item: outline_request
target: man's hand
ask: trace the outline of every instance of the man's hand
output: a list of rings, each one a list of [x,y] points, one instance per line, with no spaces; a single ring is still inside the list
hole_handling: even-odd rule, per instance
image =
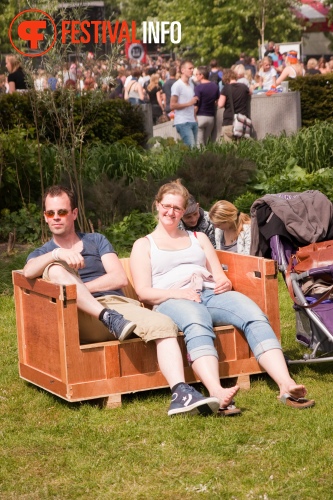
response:
[[[58,259],[63,261],[66,262],[69,267],[77,270],[85,267],[85,264],[84,259],[80,252],[75,251],[70,249],[59,248],[58,252],[57,253]]]

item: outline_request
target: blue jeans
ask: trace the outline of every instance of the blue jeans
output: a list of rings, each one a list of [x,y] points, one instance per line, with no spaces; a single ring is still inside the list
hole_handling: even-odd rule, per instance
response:
[[[198,125],[197,122],[185,122],[187,123],[178,124],[176,125],[176,129],[181,138],[184,143],[185,144],[191,147],[195,147],[196,145],[198,129]]]
[[[144,101],[138,98],[131,97],[127,100],[132,104],[144,104]]]
[[[244,332],[245,336],[257,361],[263,353],[273,349],[282,349],[280,344],[264,313],[253,301],[246,296],[238,292],[232,291],[216,295],[212,289],[206,289],[201,292],[201,303],[191,301],[183,299],[170,299],[157,306],[156,310],[170,317],[184,334],[188,353],[192,362],[202,356],[211,355],[218,357],[214,344],[215,335],[213,329],[213,325],[231,324]]]

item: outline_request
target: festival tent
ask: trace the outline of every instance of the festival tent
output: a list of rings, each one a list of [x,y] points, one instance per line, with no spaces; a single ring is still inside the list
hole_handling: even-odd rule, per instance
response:
[[[305,27],[305,32],[333,32],[333,24],[331,25],[329,24],[327,16],[329,11],[329,7],[324,6],[323,2],[319,1],[311,0],[302,0],[302,5],[296,9],[295,13]]]

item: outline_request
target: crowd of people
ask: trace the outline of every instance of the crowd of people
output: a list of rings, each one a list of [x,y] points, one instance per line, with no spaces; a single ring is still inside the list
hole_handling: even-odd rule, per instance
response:
[[[333,72],[333,57],[328,61],[323,57],[316,59],[312,57],[305,64],[299,60],[297,52],[292,51],[280,53],[280,45],[270,41],[261,61],[242,53],[231,68],[222,68],[214,58],[209,64],[196,67],[190,60],[183,61],[160,57],[154,59],[148,58],[148,63],[140,64],[134,60],[120,60],[110,74],[106,60],[94,59],[92,55],[83,62],[76,61],[55,69],[50,73],[40,67],[33,76],[33,84],[38,92],[47,89],[53,91],[61,87],[69,88],[80,93],[98,89],[104,92],[108,98],[124,98],[133,104],[151,103],[153,121],[154,125],[171,119],[184,143],[190,146],[206,144],[211,139],[217,108],[225,108],[221,135],[224,140],[234,140],[232,132],[232,121],[234,113],[248,114],[248,99],[252,93],[277,91],[284,80],[304,75],[325,74]],[[0,74],[0,93],[11,93],[17,91],[23,91],[28,87],[19,59],[14,55],[10,55],[5,58],[8,75]]]

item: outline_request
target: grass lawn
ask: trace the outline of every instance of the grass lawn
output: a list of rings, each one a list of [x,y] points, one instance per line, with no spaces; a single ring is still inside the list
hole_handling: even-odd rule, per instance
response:
[[[14,303],[8,279],[10,268],[20,268],[24,259],[19,256],[8,260],[1,258],[0,263],[0,367],[0,499],[193,499],[333,499],[333,481],[331,472],[333,423],[331,414],[333,394],[333,364],[292,365],[291,371],[297,381],[303,382],[309,388],[309,396],[316,399],[316,406],[310,410],[299,411],[287,408],[277,401],[277,387],[266,375],[252,377],[250,391],[241,391],[237,397],[237,404],[244,410],[240,417],[228,418],[206,417],[167,417],[167,410],[170,400],[170,393],[167,389],[125,396],[123,407],[112,410],[102,410],[95,403],[69,404],[21,380],[18,375]],[[305,351],[294,341],[294,319],[291,301],[284,284],[280,282],[280,303],[282,327],[282,345],[290,358],[299,357]]]

